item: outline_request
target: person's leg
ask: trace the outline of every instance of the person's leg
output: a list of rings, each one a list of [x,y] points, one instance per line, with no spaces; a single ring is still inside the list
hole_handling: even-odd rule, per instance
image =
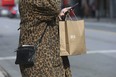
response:
[[[70,69],[70,65],[69,60],[67,56],[62,56],[62,59],[64,67],[65,73],[65,77],[72,77],[71,70]]]

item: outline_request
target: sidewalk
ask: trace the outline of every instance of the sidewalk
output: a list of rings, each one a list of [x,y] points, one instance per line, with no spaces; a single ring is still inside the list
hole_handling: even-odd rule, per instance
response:
[[[99,22],[104,23],[109,23],[116,24],[116,18],[99,18],[101,19],[93,18],[84,18],[85,22],[97,22],[101,23]]]
[[[10,77],[10,76],[0,65],[0,77]]]

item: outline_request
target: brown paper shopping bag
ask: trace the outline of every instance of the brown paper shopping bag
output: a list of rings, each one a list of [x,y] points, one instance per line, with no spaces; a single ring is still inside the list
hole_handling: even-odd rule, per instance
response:
[[[86,52],[85,35],[84,20],[79,20],[75,21],[71,20],[66,20],[68,21],[60,21],[59,23],[59,27],[60,41],[60,55],[62,56],[75,55],[79,55],[87,53]]]

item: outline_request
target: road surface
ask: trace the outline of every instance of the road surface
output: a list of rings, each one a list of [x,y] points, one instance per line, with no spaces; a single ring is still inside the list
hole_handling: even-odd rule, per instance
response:
[[[86,38],[87,54],[82,55],[78,56],[70,56],[69,58],[70,60],[72,73],[73,77],[116,77],[116,41],[116,24],[109,23],[95,22],[85,22],[85,32]],[[21,77],[20,71],[18,66],[14,64],[15,60],[16,53],[14,51],[16,48],[18,44],[18,41],[19,31],[16,30],[18,29],[20,20],[18,19],[0,18],[0,64],[11,76],[12,77]]]

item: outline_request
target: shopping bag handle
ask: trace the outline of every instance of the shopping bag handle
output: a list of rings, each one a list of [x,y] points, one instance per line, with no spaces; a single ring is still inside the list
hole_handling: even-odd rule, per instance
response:
[[[66,15],[65,20],[68,20],[68,16],[70,20],[74,20],[73,19],[70,15],[70,12]],[[79,20],[78,19],[76,15],[72,9],[70,11],[73,13],[75,20]]]
[[[76,5],[71,6],[71,7],[67,13],[66,16],[65,21],[67,17],[67,14],[71,20],[73,20],[69,13],[72,12],[76,20],[78,20],[78,19],[75,13],[74,14],[74,10],[73,10],[79,3],[74,4]]]

